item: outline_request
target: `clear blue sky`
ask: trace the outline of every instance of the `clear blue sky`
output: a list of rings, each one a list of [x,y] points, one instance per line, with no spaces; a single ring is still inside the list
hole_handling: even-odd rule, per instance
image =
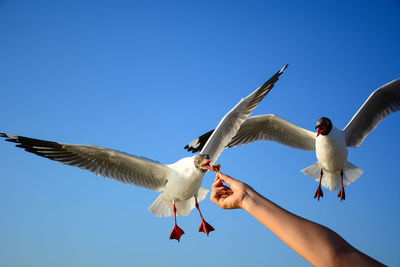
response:
[[[307,129],[313,129],[318,118],[328,116],[338,128],[343,128],[374,89],[400,76],[400,3],[395,1],[283,1],[219,1],[16,1],[0,0],[0,132],[76,144],[93,144],[147,157],[168,164],[188,155],[182,147],[197,136],[215,127],[227,111],[284,65],[291,64],[272,91],[252,114],[273,113]],[[158,193],[97,177],[89,172],[63,165],[25,152],[1,140],[0,145],[0,266],[309,266],[306,262],[257,221],[241,210],[222,211],[207,199],[200,203],[205,219],[217,229],[208,236],[197,232],[200,220],[196,209],[188,217],[178,217],[178,223],[186,232],[179,243],[167,239],[174,223],[172,218],[156,218],[147,209]],[[400,112],[384,120],[358,149],[349,149],[349,160],[366,172],[346,190],[346,200],[341,204],[335,193],[324,189],[324,197],[319,203],[313,198],[317,183],[299,171],[317,161],[314,153],[296,150],[270,142],[261,142],[224,151],[219,160],[223,171],[248,183],[271,200],[294,213],[332,228],[355,247],[390,266],[400,266],[399,245],[400,232],[399,157]],[[209,189],[215,174],[208,173],[202,185]]]

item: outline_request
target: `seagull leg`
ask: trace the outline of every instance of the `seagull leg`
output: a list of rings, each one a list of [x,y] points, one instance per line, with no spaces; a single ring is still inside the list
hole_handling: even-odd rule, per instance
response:
[[[345,194],[343,182],[343,171],[342,169],[340,173],[341,177],[341,188],[337,196],[338,198],[339,196],[341,201],[344,200],[345,200]]]
[[[175,239],[179,242],[181,237],[184,233],[184,232],[181,228],[177,226],[176,215],[176,209],[175,202],[173,206],[173,207],[175,223],[174,227],[170,235],[169,239]]]
[[[322,197],[323,197],[323,191],[322,193],[321,183],[323,174],[323,170],[321,168],[320,177],[319,185],[316,192],[314,196],[314,198],[317,198],[319,202],[319,198]]]
[[[201,220],[201,224],[199,228],[199,232],[203,232],[207,234],[208,237],[209,233],[210,232],[216,230],[209,224],[205,221],[199,208],[199,203],[198,205],[197,197],[195,197],[195,203],[197,209],[198,209],[202,222]]]

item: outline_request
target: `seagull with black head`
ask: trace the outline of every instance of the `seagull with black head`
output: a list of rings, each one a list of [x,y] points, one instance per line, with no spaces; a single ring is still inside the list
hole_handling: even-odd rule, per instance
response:
[[[302,170],[304,174],[315,179],[319,184],[316,192],[314,198],[320,199],[323,195],[321,185],[331,190],[335,190],[340,188],[338,195],[341,201],[345,199],[345,193],[344,186],[349,185],[359,178],[364,171],[347,161],[348,153],[347,147],[359,147],[369,133],[373,131],[382,120],[390,114],[400,109],[400,79],[396,79],[382,86],[374,91],[365,102],[343,130],[337,129],[329,118],[323,117],[318,120],[316,125],[317,133],[304,129],[273,114],[269,114],[250,117],[242,124],[239,130],[229,143],[227,147],[234,147],[257,141],[274,141],[294,148],[311,151],[315,151],[318,161],[314,164]],[[213,129],[190,142],[185,148],[194,153],[201,150],[204,144],[213,132]]]

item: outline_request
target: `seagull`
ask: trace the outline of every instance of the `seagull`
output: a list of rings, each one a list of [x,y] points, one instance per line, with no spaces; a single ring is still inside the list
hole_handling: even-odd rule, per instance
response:
[[[17,147],[22,148],[31,153],[72,166],[87,170],[104,177],[113,179],[126,184],[139,186],[158,192],[162,191],[157,198],[149,207],[150,212],[159,217],[167,217],[174,216],[174,227],[170,234],[170,239],[175,239],[179,242],[184,232],[177,224],[176,216],[187,216],[195,206],[198,210],[201,218],[201,224],[198,231],[208,234],[215,229],[204,220],[198,203],[205,198],[209,190],[201,187],[202,181],[211,163],[216,161],[223,150],[238,130],[242,124],[265,96],[270,92],[278,78],[287,66],[287,64],[266,82],[245,98],[239,101],[222,119],[214,132],[204,146],[200,154],[192,157],[185,157],[172,164],[167,165],[142,157],[132,155],[110,149],[94,146],[68,144],[36,139],[4,133],[0,135],[10,142],[17,143]]]
[[[330,190],[334,190],[339,189],[339,180],[341,185],[338,195],[341,201],[345,199],[345,194],[344,187],[350,184],[360,177],[363,171],[347,160],[348,152],[347,147],[351,147],[355,148],[360,146],[369,133],[374,130],[379,123],[388,115],[400,109],[400,79],[396,79],[380,87],[373,92],[342,131],[334,126],[329,118],[323,117],[318,120],[316,125],[317,133],[307,130],[285,120],[273,114],[269,114],[250,117],[242,124],[239,130],[226,147],[234,147],[253,142],[265,140],[274,141],[295,148],[310,151],[315,151],[318,161],[312,165],[302,170],[304,174],[316,180],[319,184],[314,197],[318,199],[323,196],[321,185]],[[209,138],[213,134],[213,130],[197,138],[184,147],[194,153],[200,151]]]

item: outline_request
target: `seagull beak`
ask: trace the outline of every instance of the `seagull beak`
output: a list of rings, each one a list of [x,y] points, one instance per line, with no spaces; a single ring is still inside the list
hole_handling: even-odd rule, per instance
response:
[[[318,129],[317,136],[316,134],[317,138],[324,130],[325,132],[326,127],[324,126],[318,125],[314,128],[317,129]]]
[[[206,169],[212,170],[210,165],[209,165],[211,161],[212,160],[208,160],[206,164],[203,165],[203,167],[208,168]]]

